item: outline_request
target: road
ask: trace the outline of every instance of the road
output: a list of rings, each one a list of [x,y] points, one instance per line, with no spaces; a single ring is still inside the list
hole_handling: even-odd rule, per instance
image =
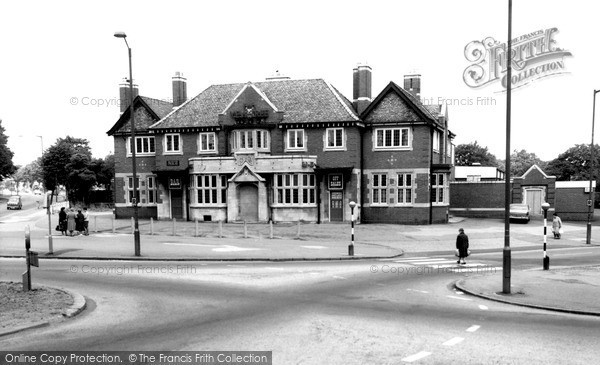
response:
[[[59,324],[6,337],[0,339],[0,348],[10,350],[271,350],[275,364],[349,364],[414,362],[427,364],[536,363],[543,364],[594,363],[600,356],[596,341],[600,333],[600,319],[517,307],[461,295],[453,289],[452,283],[468,274],[444,270],[426,272],[418,269],[433,265],[440,257],[408,258],[398,260],[351,262],[262,263],[178,263],[70,261],[47,260],[34,271],[34,283],[67,287],[84,295],[90,305],[83,315]],[[598,250],[584,248],[564,250],[565,264],[598,259]],[[0,273],[2,279],[17,280],[24,266],[21,259],[2,259]],[[516,270],[538,264],[537,252],[515,253]],[[489,254],[487,258],[471,263],[491,270],[502,262],[498,255]]]

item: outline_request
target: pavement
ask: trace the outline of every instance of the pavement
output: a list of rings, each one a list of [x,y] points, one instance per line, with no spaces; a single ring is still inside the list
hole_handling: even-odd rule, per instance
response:
[[[204,222],[140,221],[141,243],[141,256],[135,256],[131,222],[127,220],[115,220],[111,214],[92,212],[90,222],[90,236],[67,237],[53,230],[53,254],[48,253],[48,220],[42,212],[32,231],[32,250],[38,251],[41,258],[116,260],[235,261],[266,261],[388,259],[407,254],[425,253],[429,254],[453,252],[457,228],[464,228],[469,236],[473,253],[498,251],[503,245],[504,226],[501,220],[452,218],[449,224],[420,226],[358,224],[355,228],[354,256],[349,256],[350,234],[348,224],[318,224],[302,223],[256,224]],[[457,288],[469,294],[500,302],[562,312],[600,316],[600,265],[581,267],[565,267],[551,266],[551,270],[512,270],[511,294],[502,294],[502,272],[483,274],[470,274],[454,284]],[[526,225],[511,225],[511,246],[513,250],[541,248],[542,222],[533,221]],[[600,247],[596,242],[585,246],[586,224],[565,222],[565,233],[560,241],[549,241],[549,249],[563,247]],[[0,245],[0,257],[24,257],[23,240],[4,239]],[[600,223],[595,221],[592,230],[593,237],[600,237]],[[56,225],[56,214],[52,219],[52,226]]]

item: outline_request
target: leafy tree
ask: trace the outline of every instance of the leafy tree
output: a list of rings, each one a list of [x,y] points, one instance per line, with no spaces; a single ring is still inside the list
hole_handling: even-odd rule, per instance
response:
[[[559,181],[589,181],[590,177],[590,165],[591,161],[590,157],[590,146],[586,144],[577,144],[561,154],[555,159],[548,163],[547,172],[552,175],[555,175]],[[600,148],[598,145],[594,145],[594,178],[597,182],[597,187],[600,183],[599,179],[600,157]]]
[[[8,138],[5,134],[5,130],[2,126],[2,121],[0,118],[0,182],[6,177],[11,175],[18,169],[14,165],[12,160],[14,153],[7,147]]]
[[[546,169],[547,163],[543,161],[534,153],[530,153],[523,149],[519,151],[515,150],[511,155],[511,176],[522,176],[532,165],[538,165],[544,172]]]
[[[455,147],[455,165],[460,166],[467,166],[471,165],[475,163],[479,163],[484,166],[498,166],[498,162],[496,157],[488,151],[488,147],[479,146],[476,140],[475,142],[467,144],[461,144]]]
[[[42,158],[42,165],[44,185],[50,190],[56,190],[59,185],[64,185],[67,191],[69,200],[74,201],[80,201],[84,200],[89,190],[95,183],[95,174],[89,167],[91,160],[91,150],[89,146],[89,142],[85,139],[75,138],[67,135],[67,137],[58,139],[56,143],[46,150]]]
[[[104,159],[100,159],[96,158],[92,160],[91,169],[95,172],[97,179],[97,185],[102,186],[107,190],[111,190],[111,185],[113,181],[115,174],[115,168],[114,155],[109,153]]]
[[[41,167],[40,165],[41,159],[38,159],[22,167],[19,167],[17,171],[12,176],[15,181],[20,182],[25,182],[31,184],[37,181],[41,182],[43,178],[42,173]]]

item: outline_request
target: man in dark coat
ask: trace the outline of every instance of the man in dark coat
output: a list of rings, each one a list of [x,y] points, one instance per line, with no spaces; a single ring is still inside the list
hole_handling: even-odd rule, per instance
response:
[[[459,231],[459,235],[457,236],[456,243],[456,249],[458,249],[458,253],[459,259],[456,263],[462,264],[466,264],[465,259],[468,255],[469,241],[468,236],[464,233],[464,229],[460,227]]]

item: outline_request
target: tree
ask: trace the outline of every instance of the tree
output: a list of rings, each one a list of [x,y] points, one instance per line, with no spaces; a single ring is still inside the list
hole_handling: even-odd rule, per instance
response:
[[[2,126],[2,121],[0,118],[0,182],[6,177],[12,175],[17,169],[13,163],[12,159],[15,154],[7,147],[8,138],[5,134],[5,130]]]
[[[85,139],[75,138],[67,135],[67,137],[58,139],[56,143],[46,150],[42,158],[42,165],[44,185],[50,190],[56,190],[59,185],[64,185],[67,191],[68,197],[70,201],[83,201],[87,197],[87,193],[96,180],[95,173],[90,169],[91,159],[91,150],[89,146],[89,142]]]
[[[17,171],[12,175],[13,179],[18,182],[26,182],[29,184],[36,182],[41,182],[43,178],[40,164],[41,160],[39,157],[38,159],[22,167],[19,167]]]
[[[460,166],[467,166],[471,165],[475,163],[479,163],[485,166],[498,166],[498,162],[496,157],[488,151],[488,148],[478,145],[477,141],[469,144],[461,144],[455,147],[455,165]]]
[[[547,163],[543,161],[534,153],[530,153],[523,149],[520,151],[515,150],[511,155],[511,176],[522,176],[532,165],[538,165],[544,172],[546,169]]]
[[[590,177],[590,146],[586,144],[578,144],[559,155],[558,157],[548,163],[547,172],[552,175],[556,176],[558,181],[589,181]],[[600,164],[600,148],[598,145],[594,145],[594,166],[595,164],[594,178],[597,182],[597,187],[600,181],[598,181]]]

